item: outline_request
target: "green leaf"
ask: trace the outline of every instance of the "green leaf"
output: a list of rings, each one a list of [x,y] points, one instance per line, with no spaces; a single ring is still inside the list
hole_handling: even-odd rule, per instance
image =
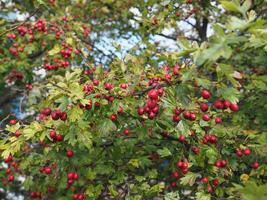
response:
[[[172,155],[172,154],[168,148],[166,147],[165,147],[162,149],[157,150],[157,153],[162,157],[167,157],[171,155]]]
[[[204,193],[206,192],[197,192],[196,195],[196,200],[211,200],[211,195],[209,194]]]
[[[189,172],[189,173],[184,176],[186,177],[182,177],[180,180],[180,183],[183,185],[188,185],[193,186],[193,185],[198,177],[200,177],[200,174],[196,173]]]
[[[59,44],[57,44],[52,48],[54,49],[52,49],[47,53],[51,56],[53,56],[58,53],[59,53],[61,49]]]

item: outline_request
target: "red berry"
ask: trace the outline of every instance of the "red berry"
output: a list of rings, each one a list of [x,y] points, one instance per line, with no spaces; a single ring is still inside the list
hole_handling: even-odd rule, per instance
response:
[[[210,193],[214,192],[213,191],[213,190],[210,184],[209,186],[208,184],[207,191]]]
[[[209,106],[207,106],[209,105],[205,103],[201,103],[200,106],[201,111],[204,112],[208,111]]]
[[[223,103],[221,100],[216,100],[213,104],[213,106],[217,109],[223,109],[224,108],[224,104]]]
[[[144,108],[143,107],[139,107],[141,108],[138,108],[138,113],[140,116],[144,114],[145,112]]]
[[[186,138],[184,135],[180,135],[178,139],[180,142],[185,142]]]
[[[217,187],[219,184],[219,180],[217,179],[215,179],[212,181],[214,186]]]
[[[117,115],[116,114],[112,114],[110,117],[110,118],[113,122],[117,120]]]
[[[209,99],[211,96],[209,92],[210,91],[204,90],[201,91],[201,96],[205,99]]]
[[[208,177],[203,177],[201,180],[202,183],[208,183],[209,179],[208,181]]]
[[[260,165],[257,161],[252,164],[252,168],[256,170],[256,168],[257,170]]]
[[[59,134],[56,136],[56,139],[58,142],[63,141],[63,135]]]
[[[14,177],[15,176],[12,175],[8,176],[8,180],[9,182],[13,182],[14,181]]]
[[[223,108],[226,109],[230,107],[231,103],[230,101],[225,100],[223,103]]]
[[[10,174],[11,172],[11,168],[8,168],[5,170],[6,174]]]
[[[174,115],[173,118],[173,122],[179,122],[180,121],[180,117],[178,115]]]
[[[175,188],[176,186],[177,188],[177,183],[176,182],[172,182],[171,185],[171,187]]]
[[[239,109],[239,106],[237,104],[231,103],[230,105],[230,109],[235,112],[236,111],[240,110]]]
[[[52,139],[56,139],[57,134],[56,131],[52,130],[51,130],[49,134]]]
[[[176,164],[177,167],[182,168],[183,166],[183,162],[182,161],[178,161]]]
[[[71,158],[72,157],[74,156],[74,152],[71,150],[67,150],[67,154],[66,152],[67,157]]]
[[[251,150],[249,148],[245,148],[247,149],[243,150],[243,154],[247,156],[249,156],[251,154]]]
[[[45,172],[47,174],[51,174],[52,173],[52,169],[49,167],[45,167],[44,173]]]
[[[14,125],[18,122],[14,119],[13,119],[9,121],[10,126],[11,125]]]
[[[186,119],[190,119],[191,117],[191,113],[189,111],[185,111],[183,114],[184,118]]]
[[[210,119],[209,115],[205,114],[204,114],[202,118],[204,121],[210,121]]]
[[[239,157],[241,157],[243,154],[241,150],[239,149],[236,150],[236,155]]]
[[[193,146],[191,149],[193,153],[197,155],[198,153],[199,155],[200,149],[197,147]]]
[[[222,119],[220,117],[216,117],[215,120],[216,125],[217,124],[221,124],[222,123]]]
[[[17,137],[18,138],[21,134],[22,133],[18,130],[16,130],[14,134],[16,138]]]
[[[67,117],[67,113],[66,112],[62,112],[60,118],[62,121],[66,121]]]
[[[195,119],[196,121],[196,115],[194,113],[190,113],[190,120],[194,121]]]
[[[129,129],[126,129],[123,131],[124,135],[127,135],[125,136],[129,135],[130,131],[129,133]]]
[[[51,116],[53,120],[58,120],[60,118],[60,114],[59,116],[58,112],[55,111],[51,113]]]
[[[178,174],[180,173],[176,171],[172,173],[172,177],[174,178],[178,178],[180,175]]]

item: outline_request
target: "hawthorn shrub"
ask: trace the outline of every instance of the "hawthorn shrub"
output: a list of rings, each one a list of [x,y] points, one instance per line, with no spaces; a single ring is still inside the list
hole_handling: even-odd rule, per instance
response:
[[[135,200],[159,198],[168,200],[175,199],[262,199],[266,198],[266,122],[265,112],[266,100],[266,33],[265,7],[259,8],[264,2],[213,1],[166,1],[169,5],[161,1],[81,1],[73,2],[51,1],[25,1],[20,10],[31,14],[22,22],[3,29],[1,33],[1,69],[4,75],[2,84],[22,92],[27,99],[26,106],[27,110],[33,110],[34,114],[24,119],[4,118],[8,123],[3,131],[0,147],[3,159],[1,175],[2,179],[1,188],[7,192],[19,187],[25,199],[124,199]],[[124,33],[138,34],[144,47],[132,48],[123,59],[113,54],[103,63],[99,63],[95,52],[102,53],[94,43],[100,40],[95,38],[94,34],[108,33],[110,28],[120,32],[122,37]],[[151,44],[148,34],[172,38],[161,33],[167,26],[176,27],[175,21],[185,21],[192,16],[196,21],[195,27],[199,37],[193,42],[183,37],[177,39],[179,47],[178,51],[168,51],[155,43]],[[216,14],[221,16],[212,25],[213,34],[207,38],[207,24]],[[144,19],[135,19],[134,13],[130,12],[130,8],[138,8]],[[126,21],[137,20],[137,27]],[[182,13],[178,5],[188,13]],[[214,7],[220,4],[222,11]],[[117,46],[115,52],[120,51],[121,47]],[[110,33],[110,37],[114,38],[114,33]],[[44,76],[37,76],[40,71]],[[155,10],[149,11],[155,5]]]

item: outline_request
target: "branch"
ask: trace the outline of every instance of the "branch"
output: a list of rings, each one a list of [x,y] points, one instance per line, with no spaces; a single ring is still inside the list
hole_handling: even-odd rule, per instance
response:
[[[9,32],[14,30],[18,28],[18,27],[23,25],[24,24],[33,16],[40,10],[40,8],[36,8],[34,12],[27,17],[24,21],[13,27],[1,33],[0,32],[0,37],[1,37]]]

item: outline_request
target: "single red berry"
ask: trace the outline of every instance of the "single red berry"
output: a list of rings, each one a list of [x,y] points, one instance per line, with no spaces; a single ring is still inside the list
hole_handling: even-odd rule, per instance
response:
[[[236,150],[236,155],[239,157],[241,157],[243,154],[241,150],[239,149]]]
[[[9,121],[10,126],[11,125],[14,125],[18,122],[14,119],[13,119]]]
[[[129,133],[129,129],[126,129],[123,131],[124,135],[127,135],[125,136],[129,135],[130,131]]]
[[[138,115],[140,115],[140,116],[144,114],[145,113],[145,109],[143,107],[139,107],[138,110]]]
[[[203,177],[201,180],[202,183],[208,183],[209,182],[208,177]]]
[[[235,112],[239,110],[239,106],[237,104],[231,103],[230,105],[230,109]]]
[[[201,111],[204,112],[208,111],[209,107],[208,104],[204,103],[201,103],[200,106]]]
[[[112,114],[110,117],[110,118],[113,122],[117,120],[117,115],[116,114]]]
[[[63,135],[59,134],[56,136],[56,139],[58,142],[63,141]]]
[[[251,150],[248,148],[247,148],[243,150],[243,154],[247,156],[249,156],[251,154]]]
[[[186,141],[186,137],[184,135],[180,135],[178,139],[180,142],[185,142]]]
[[[67,150],[67,154],[66,152],[67,157],[71,158],[72,157],[74,156],[74,152],[71,150]]]
[[[204,90],[201,91],[201,96],[205,99],[209,99],[211,96],[209,92],[210,91]]]
[[[219,184],[219,180],[217,179],[215,179],[212,181],[214,186],[217,187]]]
[[[52,139],[56,139],[57,134],[55,130],[51,130],[49,134],[51,138]]]
[[[173,115],[173,120],[172,118],[173,122],[177,122],[176,123],[180,121],[180,117],[177,115]]]
[[[216,125],[217,124],[221,124],[222,123],[222,119],[220,117],[216,117],[215,120]]]
[[[202,119],[205,121],[210,121],[210,119],[209,115],[205,114],[202,116]]]
[[[252,164],[252,168],[255,169],[255,170],[259,168],[260,165],[257,161]]]
[[[210,184],[209,186],[208,184],[207,191],[210,193],[214,192],[213,191],[213,190]]]
[[[195,121],[196,119],[196,115],[194,113],[190,113],[190,119],[191,121]]]
[[[179,172],[176,171],[172,173],[172,177],[174,178],[178,178],[180,176]]]
[[[12,175],[8,176],[8,180],[9,182],[13,182],[14,181],[14,177],[15,176]]]

